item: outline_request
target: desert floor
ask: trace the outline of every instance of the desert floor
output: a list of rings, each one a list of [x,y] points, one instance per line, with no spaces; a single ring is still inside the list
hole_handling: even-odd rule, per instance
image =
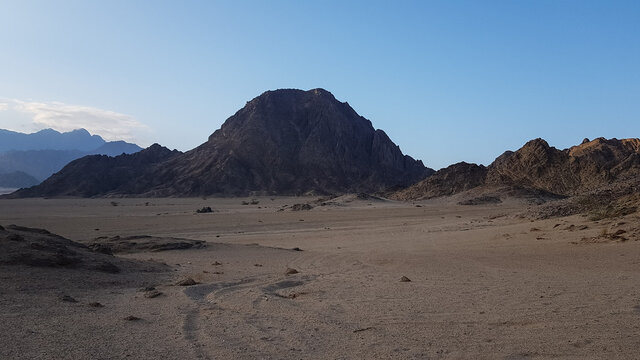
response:
[[[528,206],[517,202],[476,206],[462,206],[439,201],[412,203],[350,199],[305,211],[278,210],[287,205],[312,201],[316,198],[258,198],[259,204],[242,205],[239,199],[46,199],[0,200],[0,225],[14,224],[45,229],[84,244],[99,236],[154,235],[207,240],[207,248],[119,255],[127,258],[163,262],[173,268],[167,272],[106,274],[88,270],[28,267],[19,265],[0,266],[0,354],[1,359],[357,359],[386,358],[541,359],[632,359],[640,357],[640,248],[637,213],[622,219],[591,221],[582,216],[534,221],[518,216]],[[162,295],[148,299],[140,289],[153,285]],[[191,287],[174,285],[188,276],[200,283]],[[214,213],[195,214],[196,208],[212,206]],[[62,295],[74,297],[78,302],[60,301]],[[622,229],[626,237],[606,236]],[[297,274],[285,275],[287,268],[297,269]],[[89,307],[90,302],[100,302],[104,307]],[[130,315],[141,319],[136,321],[125,320]],[[411,282],[399,281],[405,275]]]

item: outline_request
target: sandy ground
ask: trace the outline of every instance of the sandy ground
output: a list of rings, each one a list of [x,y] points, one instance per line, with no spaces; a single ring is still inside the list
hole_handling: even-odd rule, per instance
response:
[[[580,216],[534,222],[515,216],[527,206],[516,202],[495,205],[461,206],[439,201],[407,203],[360,200],[318,207],[308,211],[277,210],[312,198],[259,198],[259,204],[241,205],[242,199],[49,199],[0,200],[0,225],[16,224],[44,229],[85,244],[98,236],[135,235],[171,236],[208,241],[206,249],[127,254],[122,257],[168,263],[172,272],[108,274],[79,270],[0,265],[0,358],[5,359],[311,359],[450,359],[636,359],[640,346],[640,251],[638,214],[595,222]],[[153,286],[163,294],[153,298],[144,297],[143,287]],[[189,276],[201,284],[184,287],[174,283]],[[215,212],[196,215],[196,209],[209,205]],[[63,294],[73,297],[77,302],[60,301]],[[285,275],[287,268],[297,269],[297,274]],[[99,302],[105,307],[91,307],[90,302]],[[623,237],[611,235],[622,229]],[[130,315],[142,320],[125,320]],[[401,282],[403,275],[412,281]]]

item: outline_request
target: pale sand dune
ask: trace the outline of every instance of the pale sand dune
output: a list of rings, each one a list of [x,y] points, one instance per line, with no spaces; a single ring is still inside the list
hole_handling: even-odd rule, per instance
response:
[[[0,266],[0,301],[0,358],[33,359],[96,359],[151,358],[256,359],[466,358],[471,359],[583,358],[634,359],[640,346],[640,267],[640,248],[637,213],[625,218],[592,222],[580,216],[532,222],[515,216],[527,205],[509,201],[498,205],[460,206],[439,200],[416,203],[356,200],[333,206],[319,206],[307,211],[276,211],[286,205],[311,202],[317,198],[258,198],[258,205],[241,205],[242,199],[33,199],[0,201],[0,225],[16,224],[41,228],[85,244],[100,236],[147,235],[205,240],[209,244],[203,249],[127,254],[122,257],[168,263],[172,272],[107,274],[77,270]],[[151,285],[164,294],[150,299],[139,289]],[[201,284],[189,287],[175,286],[177,281],[189,277]],[[624,229],[627,241],[600,235]],[[202,206],[211,206],[214,213],[194,214]],[[62,294],[74,297],[78,303],[60,301]],[[298,274],[284,275],[288,267],[298,270]],[[135,322],[124,319],[131,315],[143,319]],[[90,307],[89,302],[100,302],[104,307]],[[411,282],[399,281],[405,275]]]

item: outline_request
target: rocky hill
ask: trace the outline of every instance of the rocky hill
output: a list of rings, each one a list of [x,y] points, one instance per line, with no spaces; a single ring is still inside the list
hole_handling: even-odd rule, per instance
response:
[[[72,161],[59,172],[55,174],[40,184],[31,188],[21,189],[8,196],[13,197],[70,196],[81,197],[88,197],[118,194],[133,194],[147,192],[155,183],[146,183],[141,181],[140,175],[150,171],[157,165],[171,158],[182,154],[176,150],[172,151],[159,145],[155,144],[148,148],[133,154],[125,154],[115,157],[111,157],[104,155],[91,155]]]
[[[433,170],[424,167],[422,163],[404,155],[382,130],[375,130],[370,121],[360,116],[346,103],[338,102],[328,90],[317,89],[309,91],[291,90],[269,91],[254,99],[224,123],[221,128],[212,134],[206,143],[167,163],[156,176],[167,179],[165,187],[167,193],[186,195],[209,194],[242,194],[254,192],[285,194],[365,192],[380,191],[393,186],[407,186],[431,174]]]
[[[140,167],[130,166],[135,157],[123,156],[110,160],[99,157],[88,157],[72,163],[39,186],[19,192],[18,196],[59,196],[64,195],[87,196],[114,195],[131,196],[178,196],[264,194],[282,194],[374,192],[394,187],[405,187],[434,173],[418,161],[402,153],[383,131],[374,129],[370,121],[360,116],[346,103],[339,102],[327,90],[317,89],[307,91],[286,89],[266,92],[249,102],[210,136],[207,142],[186,153],[168,156],[151,165]],[[113,173],[116,166],[129,169],[123,173]],[[106,173],[110,173],[108,181],[104,179]]]
[[[584,194],[615,185],[616,189],[626,184],[634,184],[636,179],[640,179],[640,139],[609,139],[599,138],[592,141],[586,139],[579,145],[562,150],[549,146],[547,142],[541,139],[531,140],[515,152],[507,151],[486,168],[472,164],[460,163],[438,171],[435,175],[392,195],[396,199],[415,200],[455,194],[480,186],[508,189],[519,189],[530,192],[561,196],[570,196]]]
[[[609,139],[599,138],[592,141],[585,139],[582,144],[563,150],[559,150],[548,145],[546,141],[539,139],[532,140],[515,152],[507,152],[500,156],[488,167],[487,184],[497,184],[536,189],[559,195],[570,196],[592,190],[638,175],[640,170],[640,139]]]
[[[482,165],[470,164],[465,162],[461,162],[437,171],[431,176],[405,189],[399,191],[393,194],[393,198],[400,200],[420,200],[443,196],[447,196],[462,192],[484,184],[486,179],[487,172],[487,168]]]

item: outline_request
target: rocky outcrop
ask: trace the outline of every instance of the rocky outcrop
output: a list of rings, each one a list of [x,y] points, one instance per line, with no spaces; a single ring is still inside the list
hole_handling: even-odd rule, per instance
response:
[[[134,271],[152,272],[169,270],[168,266],[157,263],[124,259],[115,257],[107,254],[95,252],[86,246],[52,233],[46,230],[13,225],[4,226],[0,226],[0,266],[24,266],[48,268],[75,269],[88,270],[107,273],[114,273]]]
[[[482,165],[470,164],[465,162],[461,162],[437,171],[431,176],[403,190],[396,192],[391,197],[398,200],[420,200],[443,196],[451,195],[471,189],[484,184],[487,173],[487,168]]]
[[[536,139],[529,142],[516,152],[507,152],[500,156],[488,167],[487,184],[498,185],[507,185],[541,190],[555,194],[569,196],[593,190],[610,184],[615,181],[620,181],[639,174],[640,166],[640,139],[609,139],[599,138],[564,150],[559,150],[550,146],[543,139]]]
[[[181,154],[177,150],[172,151],[157,144],[155,144],[146,149],[134,154],[125,154],[115,157],[111,157],[104,155],[91,155],[72,161],[59,172],[53,175],[39,185],[29,188],[19,190],[7,197],[30,197],[63,196],[88,197],[121,194],[132,194],[144,192],[154,185],[153,179],[142,182],[141,175],[153,171],[152,169],[164,161]]]
[[[634,179],[638,179],[640,174],[640,139],[609,139],[599,138],[592,141],[586,139],[579,145],[563,150],[552,147],[543,139],[535,139],[528,142],[521,148],[514,152],[508,150],[487,167],[472,164],[460,163],[438,171],[432,176],[406,189],[390,195],[395,198],[405,200],[415,200],[455,194],[475,187],[482,186],[504,189],[517,189],[519,193],[536,194],[544,194],[551,197],[563,197],[584,194],[616,184],[624,188],[629,184],[634,184]]]

